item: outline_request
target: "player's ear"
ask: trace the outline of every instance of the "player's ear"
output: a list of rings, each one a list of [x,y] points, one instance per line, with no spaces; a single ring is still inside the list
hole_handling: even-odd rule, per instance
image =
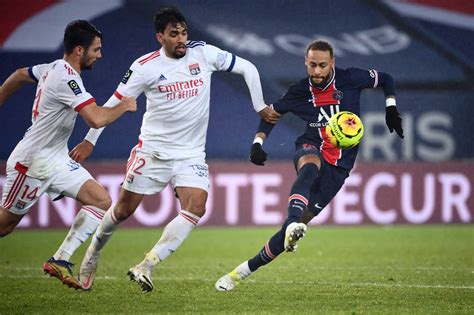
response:
[[[304,59],[304,63],[307,67],[308,63],[307,58],[307,54],[306,53]]]
[[[163,34],[159,32],[157,34],[156,32],[156,37],[157,41],[161,44],[163,44]]]
[[[85,52],[85,50],[83,46],[76,46],[73,51],[74,54],[79,56],[83,56],[83,55]]]

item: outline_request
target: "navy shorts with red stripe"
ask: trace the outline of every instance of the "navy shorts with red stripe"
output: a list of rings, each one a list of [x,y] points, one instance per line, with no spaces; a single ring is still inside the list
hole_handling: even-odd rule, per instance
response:
[[[351,170],[340,167],[338,167],[326,162],[323,158],[317,146],[309,144],[297,145],[294,160],[294,165],[296,170],[298,161],[302,156],[306,155],[313,154],[319,157],[321,161],[321,167],[319,171],[320,173],[316,180],[313,183],[310,190],[310,194],[308,202],[308,208],[314,215],[318,215],[330,202],[336,195],[343,185]]]

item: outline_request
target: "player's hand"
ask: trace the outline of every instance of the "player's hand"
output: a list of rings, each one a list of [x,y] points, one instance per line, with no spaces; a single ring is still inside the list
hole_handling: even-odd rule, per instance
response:
[[[137,109],[137,105],[136,100],[134,97],[130,97],[124,96],[121,101],[122,105],[123,103],[127,110],[127,111],[131,112],[135,112]]]
[[[261,144],[259,143],[255,143],[253,144],[252,144],[250,152],[250,161],[255,164],[263,166],[265,161],[267,160],[267,155],[265,151],[263,149]]]
[[[69,152],[69,156],[74,160],[79,163],[81,163],[87,159],[89,157],[93,150],[93,144],[86,140],[84,140],[80,143]]]
[[[399,137],[403,139],[404,138],[402,126],[402,119],[398,111],[396,106],[387,106],[386,109],[386,123],[389,129],[389,130],[391,134],[395,130]]]
[[[281,116],[281,114],[280,114],[273,109],[272,107],[268,106],[267,105],[264,109],[258,112],[259,116],[264,120],[269,123],[273,124],[277,123],[277,122]]]

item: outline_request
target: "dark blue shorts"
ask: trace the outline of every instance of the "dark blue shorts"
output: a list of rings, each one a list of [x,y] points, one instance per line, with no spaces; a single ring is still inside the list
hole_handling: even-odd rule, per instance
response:
[[[294,159],[295,168],[297,168],[297,163],[300,157],[310,154],[313,154],[319,157],[321,161],[321,166],[318,177],[312,184],[310,192],[308,208],[314,215],[318,215],[329,203],[335,196],[339,190],[340,190],[349,174],[350,170],[332,165],[326,162],[323,158],[318,148],[315,146],[307,144],[302,144],[304,145],[297,146]]]

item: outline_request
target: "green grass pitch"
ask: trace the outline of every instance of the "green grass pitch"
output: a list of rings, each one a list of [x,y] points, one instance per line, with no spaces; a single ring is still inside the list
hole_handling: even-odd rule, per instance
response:
[[[277,228],[197,228],[179,250],[157,267],[154,276],[155,291],[143,294],[135,283],[129,281],[126,275],[128,268],[139,262],[160,236],[161,229],[120,229],[103,251],[95,284],[91,292],[75,291],[64,286],[56,279],[42,274],[41,264],[52,255],[64,237],[66,231],[16,231],[11,235],[0,240],[0,314],[61,313],[227,313],[269,314],[328,313],[354,314],[371,313],[394,314],[422,314],[435,313],[474,314],[474,228],[470,226],[394,226],[390,227],[311,227],[296,253],[284,253],[271,264],[262,268],[231,292],[217,292],[214,288],[215,281],[244,260],[254,255],[274,232]],[[77,270],[85,250],[84,245],[72,258]]]

